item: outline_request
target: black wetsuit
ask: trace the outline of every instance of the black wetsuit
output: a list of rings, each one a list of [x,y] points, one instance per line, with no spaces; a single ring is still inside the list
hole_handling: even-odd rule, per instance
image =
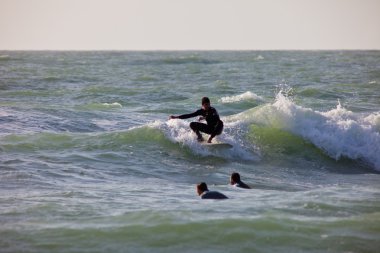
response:
[[[251,187],[241,181],[239,182],[234,184],[235,188],[236,187],[247,189],[251,189]]]
[[[204,192],[200,195],[201,199],[228,199],[228,197],[221,193],[216,191],[206,191]]]
[[[203,108],[198,110],[193,113],[189,114],[184,114],[179,116],[180,119],[185,119],[194,117],[199,116],[203,116],[206,120],[207,124],[202,123],[198,122],[191,122],[190,126],[193,131],[197,134],[198,138],[202,138],[199,132],[203,132],[207,134],[211,135],[212,138],[222,133],[223,129],[223,123],[220,119],[218,114],[215,108],[211,107],[210,107],[208,111],[204,110]]]

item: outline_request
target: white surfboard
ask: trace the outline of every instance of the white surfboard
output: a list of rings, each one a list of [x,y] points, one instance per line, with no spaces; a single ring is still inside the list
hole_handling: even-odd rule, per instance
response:
[[[214,142],[212,143],[202,142],[202,145],[206,146],[207,148],[218,149],[229,149],[233,148],[233,145],[229,144],[230,143]]]

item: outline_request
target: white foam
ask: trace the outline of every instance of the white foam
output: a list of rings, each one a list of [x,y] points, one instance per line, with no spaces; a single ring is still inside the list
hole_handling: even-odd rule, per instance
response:
[[[248,91],[239,95],[232,96],[226,97],[221,97],[223,98],[219,99],[219,102],[224,103],[233,103],[242,101],[253,100],[264,101],[264,99],[260,96],[252,92]]]
[[[118,124],[118,121],[113,121],[102,119],[95,119],[91,121],[100,127],[105,127],[114,126]]]
[[[7,117],[11,115],[6,111],[0,108],[0,117]]]
[[[253,152],[252,148],[248,145],[244,145],[242,142],[242,138],[233,134],[234,132],[228,124],[225,124],[223,134],[214,138],[213,142],[218,142],[227,143],[233,146],[229,149],[211,149],[206,145],[204,145],[196,140],[196,136],[190,128],[189,125],[189,121],[185,120],[180,120],[176,119],[176,120],[161,121],[157,121],[151,124],[150,123],[150,127],[157,128],[161,130],[166,136],[170,140],[175,143],[179,143],[189,148],[196,154],[203,156],[213,156],[220,157],[232,160],[236,160],[255,161],[259,160],[259,156]],[[204,134],[204,137],[207,138],[209,136]]]
[[[366,124],[372,127],[375,131],[380,132],[380,112],[375,113],[371,114],[363,119],[363,124]]]
[[[122,108],[122,105],[120,103],[116,102],[112,103],[102,103],[103,106],[112,108],[116,107],[117,108]]]
[[[354,159],[359,159],[364,161],[373,166],[375,169],[380,170],[380,153],[379,112],[367,115],[352,112],[347,110],[339,103],[336,108],[329,111],[323,112],[315,111],[309,108],[304,108],[296,104],[279,92],[274,103],[270,105],[265,105],[258,109],[245,112],[239,117],[247,123],[254,123],[261,124],[285,130],[301,136],[326,152],[331,157],[339,160],[342,156]]]

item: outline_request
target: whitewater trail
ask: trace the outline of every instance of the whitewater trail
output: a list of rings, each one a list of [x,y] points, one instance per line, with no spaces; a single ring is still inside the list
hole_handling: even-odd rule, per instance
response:
[[[185,120],[169,120],[167,121],[157,121],[148,125],[153,128],[160,129],[171,142],[181,144],[182,146],[190,148],[195,154],[202,156],[214,156],[219,157],[233,161],[257,161],[260,159],[258,154],[254,152],[254,148],[252,144],[245,142],[243,136],[236,135],[233,131],[232,125],[225,124],[224,131],[222,135],[215,137],[214,142],[231,144],[232,148],[228,149],[220,149],[216,148],[214,149],[197,141],[196,136],[189,128],[189,121]]]

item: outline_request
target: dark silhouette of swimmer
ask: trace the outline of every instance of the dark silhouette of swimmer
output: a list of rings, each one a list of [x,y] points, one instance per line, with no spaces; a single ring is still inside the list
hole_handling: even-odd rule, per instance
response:
[[[221,193],[216,191],[209,191],[206,183],[203,182],[197,185],[197,192],[199,196],[203,199],[228,199],[228,197]]]
[[[235,172],[231,174],[230,180],[230,184],[237,187],[247,189],[251,189],[251,187],[246,184],[243,182],[242,182],[240,178],[240,174],[236,172]]]
[[[199,121],[206,120],[207,124],[202,123],[198,122],[190,122],[190,128],[196,133],[198,141],[202,141],[204,140],[200,131],[210,135],[209,140],[208,138],[208,143],[211,143],[213,138],[217,135],[221,134],[223,130],[223,123],[220,119],[217,110],[213,107],[211,107],[210,101],[208,97],[202,97],[202,108],[194,112],[189,114],[185,114],[177,116],[172,115],[168,118],[173,119],[185,119],[200,116]]]

